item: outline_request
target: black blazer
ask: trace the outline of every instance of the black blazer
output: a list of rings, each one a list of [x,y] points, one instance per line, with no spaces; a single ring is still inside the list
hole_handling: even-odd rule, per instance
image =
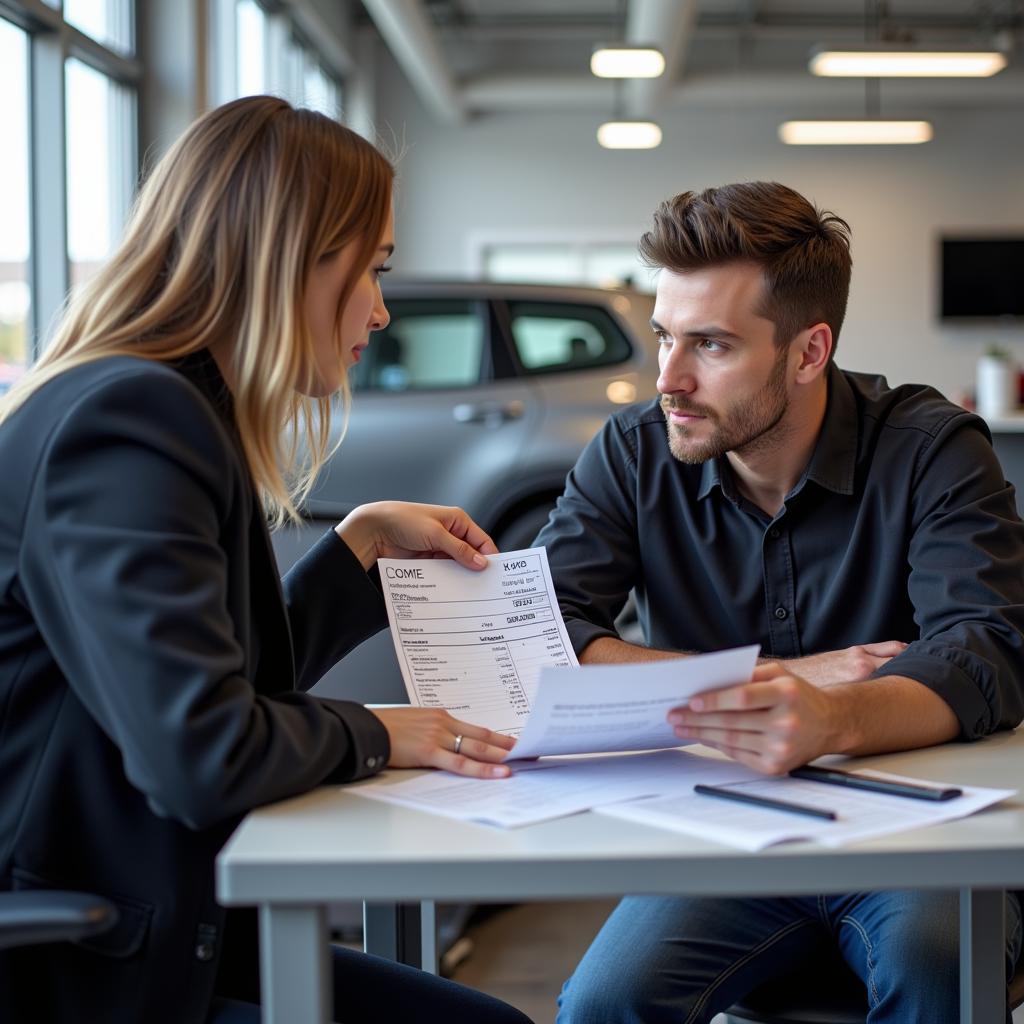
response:
[[[128,357],[109,358],[66,372],[34,394],[0,430],[0,889],[71,888],[103,894],[119,906],[122,918],[112,933],[77,944],[38,946],[0,953],[0,1020],[200,1023],[207,1015],[224,943],[225,913],[214,899],[214,857],[242,816],[254,806],[299,793],[320,783],[352,780],[379,770],[389,757],[387,734],[380,722],[360,705],[302,694],[348,650],[387,623],[380,591],[344,543],[331,532],[279,583],[260,509],[233,428],[230,396],[211,358],[204,353],[174,367]]]

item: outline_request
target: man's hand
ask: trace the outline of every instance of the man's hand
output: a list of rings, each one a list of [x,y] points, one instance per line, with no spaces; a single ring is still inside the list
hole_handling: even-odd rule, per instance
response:
[[[839,683],[862,681],[868,678],[891,659],[904,651],[908,645],[900,641],[886,641],[853,646],[846,649],[816,654],[796,659],[783,660],[779,663],[789,672],[800,677],[817,686],[823,686]]]
[[[702,694],[691,699],[688,705],[673,709],[667,717],[677,736],[702,743],[722,751],[742,763],[768,774],[782,774],[825,753],[838,752],[843,748],[843,717],[839,697],[789,672],[788,667],[779,661],[756,666],[750,683]]]

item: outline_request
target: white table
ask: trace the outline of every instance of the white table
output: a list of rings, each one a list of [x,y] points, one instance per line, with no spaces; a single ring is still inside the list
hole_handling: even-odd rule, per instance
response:
[[[899,888],[954,889],[961,892],[961,1024],[1003,1024],[1005,986],[1002,941],[1002,889],[1024,889],[1024,799],[1011,800],[973,817],[836,850],[800,843],[754,854],[589,813],[509,831],[467,824],[355,796],[355,786],[327,788],[250,813],[217,860],[218,899],[224,904],[259,906],[265,1024],[321,1024],[330,1020],[325,903],[363,899],[387,904],[425,900],[500,902],[599,897],[627,893],[753,896]],[[861,759],[857,764],[939,781],[1006,787],[1024,784],[1024,734],[1023,730],[972,744],[952,744],[923,751]]]

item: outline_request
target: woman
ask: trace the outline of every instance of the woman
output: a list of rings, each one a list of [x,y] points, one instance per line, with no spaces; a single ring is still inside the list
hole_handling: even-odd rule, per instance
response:
[[[451,557],[475,570],[496,547],[461,510],[385,502],[356,509],[278,582],[264,519],[290,520],[328,452],[330,401],[374,331],[388,322],[378,283],[392,248],[391,166],[372,146],[331,120],[273,98],[253,96],[202,116],[163,159],[139,194],[122,246],[72,305],[39,363],[0,407],[0,773],[0,888],[71,888],[102,894],[117,904],[121,918],[114,930],[87,943],[20,949],[0,957],[0,1019],[190,1023],[255,1017],[258,994],[254,917],[218,908],[214,896],[214,855],[248,809],[316,786],[362,778],[385,766],[429,765],[477,776],[501,776],[509,739],[428,708],[378,711],[302,693],[352,646],[387,623],[373,569],[377,556]],[[337,1017],[344,1020],[526,1021],[516,1010],[448,982],[354,953],[336,952]]]

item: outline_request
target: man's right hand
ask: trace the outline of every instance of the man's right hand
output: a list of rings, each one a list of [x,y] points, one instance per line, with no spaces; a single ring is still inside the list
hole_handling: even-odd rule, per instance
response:
[[[817,686],[825,686],[837,683],[863,681],[894,657],[906,650],[907,644],[900,641],[885,641],[876,643],[857,645],[841,650],[821,653],[780,662],[790,673],[798,675]]]

